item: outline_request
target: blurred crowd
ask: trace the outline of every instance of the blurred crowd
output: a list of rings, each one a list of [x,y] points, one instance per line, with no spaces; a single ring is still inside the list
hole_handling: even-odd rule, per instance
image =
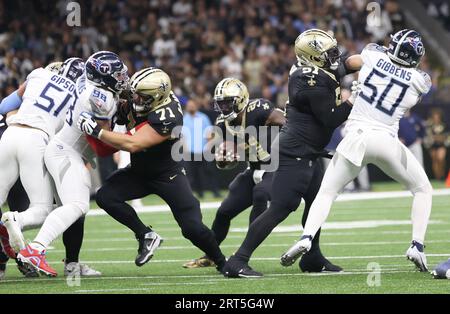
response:
[[[157,66],[163,68],[171,77],[176,93],[185,105],[189,99],[213,121],[212,96],[215,85],[225,76],[233,76],[243,80],[247,84],[252,97],[265,97],[282,107],[287,99],[287,82],[289,70],[295,59],[293,44],[298,34],[307,29],[315,27],[333,31],[344,54],[359,53],[368,42],[377,42],[386,45],[389,34],[405,28],[405,19],[396,0],[379,0],[382,7],[379,23],[367,23],[367,0],[159,0],[91,0],[79,1],[81,8],[81,27],[69,27],[66,21],[68,0],[32,1],[31,0],[0,1],[0,98],[13,91],[32,69],[56,60],[61,60],[73,56],[87,57],[95,51],[102,50],[116,51],[126,62],[131,73],[145,66]],[[433,77],[433,90],[423,99],[424,103],[450,103],[449,88],[438,88],[440,83],[448,81],[447,75],[441,71],[438,62],[424,58],[420,67]],[[436,0],[433,7],[427,7],[428,13],[441,19],[448,11],[445,7],[445,1]],[[344,87],[351,85],[352,77],[343,83]]]

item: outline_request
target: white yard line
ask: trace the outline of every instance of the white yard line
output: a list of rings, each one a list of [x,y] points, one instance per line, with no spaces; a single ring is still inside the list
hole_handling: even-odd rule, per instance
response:
[[[94,277],[82,277],[81,280],[84,281],[113,280],[124,280],[167,279],[202,279],[201,283],[205,282],[223,282],[230,279],[225,278],[218,272],[215,274],[191,275],[169,275],[165,276],[161,275],[135,276],[116,276]],[[293,273],[264,274],[264,278],[271,279],[290,276],[303,276],[307,277],[312,276],[324,276],[343,275],[366,274],[373,273],[373,270],[368,270],[364,268],[362,269],[351,269],[338,273],[300,273],[302,272]],[[2,284],[13,283],[40,283],[46,281],[66,281],[66,278],[62,277],[50,278],[44,278],[43,277],[36,279],[8,279],[2,280]],[[416,272],[413,270],[407,270],[404,268],[408,268],[408,264],[406,264],[401,267],[381,267],[381,273],[405,273]],[[172,283],[168,282],[163,284],[170,284],[175,285],[177,282]],[[246,281],[251,280],[261,280],[259,279],[246,279]],[[144,286],[148,284],[140,284]],[[134,289],[140,289],[139,287]]]
[[[411,193],[408,191],[390,191],[386,192],[375,192],[353,193],[349,193],[343,194],[338,197],[336,201],[347,201],[364,200],[383,199],[396,198],[411,197]],[[145,206],[140,208],[136,208],[137,213],[163,212],[167,212],[171,209],[166,205],[152,205],[150,206]],[[201,202],[201,209],[216,209],[220,206],[221,202]],[[433,191],[433,195],[436,196],[450,195],[450,189],[438,189]],[[100,209],[91,209],[88,214],[90,216],[98,216],[107,215],[106,212]]]
[[[404,241],[376,241],[372,242],[328,242],[321,243],[321,246],[359,246],[357,245],[366,246],[391,245],[404,245],[408,247],[409,243]],[[136,247],[105,247],[103,248],[83,248],[83,252],[103,252],[126,251],[136,251]],[[162,246],[157,250],[180,250],[193,249],[198,250],[195,246],[189,245],[184,246]],[[426,244],[435,243],[450,243],[450,240],[429,240]],[[236,248],[240,245],[238,244],[231,244],[221,245],[221,248]],[[57,249],[57,250],[48,248],[48,251],[55,253],[63,253],[66,251],[62,249]],[[278,244],[264,244],[264,247],[282,247],[282,245]]]

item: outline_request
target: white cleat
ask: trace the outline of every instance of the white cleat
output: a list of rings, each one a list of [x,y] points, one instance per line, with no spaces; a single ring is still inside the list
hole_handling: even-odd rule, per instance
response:
[[[102,275],[102,273],[88,266],[88,265],[75,262],[70,262],[72,263],[65,263],[64,270],[64,276],[69,277],[97,277]]]
[[[21,230],[20,225],[18,221],[18,213],[10,211],[3,214],[1,220],[6,228],[8,232],[9,236],[9,242],[11,247],[17,252],[18,252],[25,248],[25,240]]]
[[[295,263],[296,260],[311,249],[312,242],[311,241],[311,237],[307,236],[304,236],[297,242],[285,253],[281,256],[280,261],[281,265],[286,267],[290,266]]]
[[[420,251],[419,250],[416,245],[417,245],[414,240],[411,246],[407,251],[406,254],[407,259],[414,263],[417,268],[422,272],[424,272],[428,271],[427,263],[427,259],[425,253]]]

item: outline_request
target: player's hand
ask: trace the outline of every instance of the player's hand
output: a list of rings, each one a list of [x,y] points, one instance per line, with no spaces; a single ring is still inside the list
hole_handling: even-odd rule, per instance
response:
[[[351,91],[351,95],[348,99],[348,100],[351,104],[355,104],[354,103],[359,94],[361,90],[361,83],[358,81],[354,81],[352,82]]]
[[[78,121],[77,122],[77,127],[83,132],[96,138],[99,138],[101,130],[101,128],[91,114],[87,112],[82,112],[79,117]]]

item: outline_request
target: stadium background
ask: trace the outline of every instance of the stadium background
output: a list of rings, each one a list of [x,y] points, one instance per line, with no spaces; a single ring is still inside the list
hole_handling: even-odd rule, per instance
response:
[[[426,14],[421,22],[426,26],[427,19],[437,20],[439,30],[445,29],[447,37],[450,26],[447,2],[443,0],[397,1],[393,0],[377,1],[381,6],[380,27],[367,26],[367,0],[295,0],[290,1],[262,0],[239,1],[235,0],[198,1],[184,0],[113,0],[77,1],[81,6],[81,27],[71,27],[66,24],[68,0],[35,1],[17,0],[0,2],[0,99],[14,90],[32,69],[56,60],[61,60],[74,56],[85,58],[97,50],[109,50],[117,52],[126,62],[131,73],[148,66],[162,67],[171,76],[175,92],[185,105],[188,99],[194,99],[211,120],[215,120],[211,97],[216,83],[226,76],[233,76],[242,79],[248,86],[252,97],[264,97],[283,107],[287,97],[287,81],[289,69],[295,61],[293,43],[298,34],[306,29],[314,27],[333,30],[344,54],[359,53],[368,42],[384,43],[389,34],[409,26],[411,22],[404,13],[405,6],[421,5]],[[423,118],[427,119],[432,108],[442,108],[445,122],[450,118],[450,79],[448,66],[442,60],[439,49],[430,49],[427,45],[427,55],[420,67],[430,74],[433,80],[433,89],[414,110]],[[214,176],[220,176],[223,187],[235,172],[214,172]],[[370,169],[372,180],[387,179],[374,169]],[[432,177],[429,155],[425,149],[425,163],[428,174]],[[342,86],[348,87],[353,78],[347,77]],[[106,169],[111,168],[111,160],[103,160]]]

